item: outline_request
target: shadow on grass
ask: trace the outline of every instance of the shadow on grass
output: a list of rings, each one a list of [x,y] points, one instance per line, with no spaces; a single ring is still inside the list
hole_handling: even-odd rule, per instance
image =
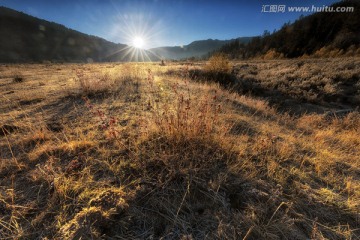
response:
[[[301,89],[301,94],[298,93],[288,92],[278,89],[276,85],[272,86],[263,86],[261,82],[254,77],[240,78],[236,77],[236,70],[232,73],[207,72],[199,69],[189,70],[189,75],[192,80],[202,82],[217,82],[224,88],[245,95],[249,95],[267,100],[271,106],[281,113],[287,112],[293,116],[300,116],[304,114],[313,114],[311,113],[323,114],[330,111],[336,111],[346,109],[355,109],[360,103],[360,99],[356,96],[357,89],[353,87],[358,83],[358,79],[354,76],[349,79],[343,79],[333,80],[339,82],[337,93],[333,94],[326,93],[324,92],[316,86],[308,89]],[[312,98],[307,95],[311,92],[315,94],[316,98]],[[290,80],[288,84],[292,84]]]

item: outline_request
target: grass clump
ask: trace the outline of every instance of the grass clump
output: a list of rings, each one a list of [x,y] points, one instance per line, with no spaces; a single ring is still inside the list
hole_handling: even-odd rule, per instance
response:
[[[163,104],[157,104],[157,108],[153,112],[153,120],[155,125],[164,135],[181,138],[203,138],[212,137],[222,130],[223,134],[227,131],[220,121],[220,116],[223,110],[220,103],[216,101],[216,95],[210,96],[205,96],[202,98],[196,100],[190,96],[190,93],[182,92],[177,85],[173,85],[172,88],[174,101],[170,102],[167,102]]]
[[[109,189],[99,193],[99,194],[88,203],[89,206],[84,208],[79,212],[69,221],[61,227],[60,231],[62,236],[66,239],[96,238],[100,238],[103,232],[110,228],[111,222],[114,221],[114,217],[123,213],[128,206],[125,199],[124,200],[125,193],[118,189]]]
[[[24,82],[25,78],[24,77],[21,73],[15,73],[13,77],[13,82],[16,83],[20,83]]]
[[[100,93],[104,93],[109,92],[114,85],[114,80],[111,78],[109,73],[101,74],[102,73],[92,74],[90,75],[81,70],[77,70],[76,73],[76,79],[75,77],[76,82],[78,82],[80,89],[81,93],[85,95],[88,95]]]

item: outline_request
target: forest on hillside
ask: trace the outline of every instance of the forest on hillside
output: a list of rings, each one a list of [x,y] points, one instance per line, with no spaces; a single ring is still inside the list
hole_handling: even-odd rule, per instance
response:
[[[342,55],[360,55],[360,2],[351,0],[334,4],[333,7],[353,7],[355,11],[346,13],[332,12],[321,12],[304,17],[303,15],[293,23],[285,23],[280,30],[275,31],[271,34],[266,30],[262,36],[256,37],[248,44],[243,44],[238,41],[234,41],[224,46],[218,50],[228,55],[233,59],[245,59],[262,56],[265,58],[293,58],[311,55],[317,57],[332,57]]]

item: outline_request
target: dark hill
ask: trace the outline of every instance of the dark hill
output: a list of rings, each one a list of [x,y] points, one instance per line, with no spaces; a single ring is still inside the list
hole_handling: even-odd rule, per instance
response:
[[[10,9],[0,6],[0,62],[39,62],[43,61],[66,62],[85,62],[92,61],[96,62],[113,60],[112,61],[130,60],[120,54],[113,54],[120,51],[128,46],[121,44],[116,44],[105,40],[101,38],[81,33],[77,31],[67,28],[62,25],[33,17],[29,15]]]

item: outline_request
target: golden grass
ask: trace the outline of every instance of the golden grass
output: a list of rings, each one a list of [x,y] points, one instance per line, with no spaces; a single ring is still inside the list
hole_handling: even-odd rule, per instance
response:
[[[0,138],[0,239],[89,239],[106,238],[135,239],[158,238],[185,239],[359,239],[360,173],[360,119],[358,111],[342,117],[329,117],[324,114],[307,114],[295,116],[279,112],[265,100],[227,90],[216,83],[191,81],[190,71],[204,68],[204,63],[194,65],[168,64],[164,66],[154,63],[128,63],[124,64],[71,64],[37,65],[0,65],[0,122],[3,129]],[[277,66],[287,76],[293,74],[292,66],[297,63],[283,61]],[[260,69],[264,66],[275,62],[249,62]],[[14,70],[24,78],[22,82],[13,82]],[[318,66],[316,61],[308,60],[313,70]],[[325,91],[333,92],[332,85]],[[268,71],[266,66],[260,76]]]

